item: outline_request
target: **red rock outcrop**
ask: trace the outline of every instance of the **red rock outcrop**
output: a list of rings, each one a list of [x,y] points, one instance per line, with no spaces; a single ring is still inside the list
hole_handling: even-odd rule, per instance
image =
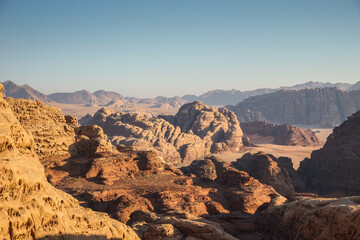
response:
[[[307,190],[315,193],[324,194],[336,193],[350,195],[356,195],[360,194],[360,119],[360,110],[352,115],[338,127],[334,128],[333,132],[328,138],[323,148],[312,152],[310,160],[308,158],[301,162],[298,171],[299,174],[306,184]]]
[[[269,239],[286,240],[290,239],[297,240],[321,240],[325,239],[332,240],[355,240],[360,239],[360,197],[335,198],[305,198],[290,202],[285,202],[285,199],[280,197],[274,199],[266,209],[261,211],[257,219],[258,225],[262,232],[269,236]]]
[[[163,214],[157,214],[141,211],[137,211],[132,214],[130,222],[130,226],[145,240],[169,239],[189,239],[193,240],[200,239],[234,240],[238,239],[223,231],[225,230],[218,223],[195,216],[185,212],[174,211],[170,211]]]
[[[133,210],[149,210],[161,213],[170,210],[183,210],[196,215],[224,213],[231,211],[240,211],[254,214],[258,207],[271,200],[272,196],[277,194],[272,187],[263,184],[251,177],[245,172],[237,170],[225,162],[221,162],[215,158],[204,160],[210,168],[205,165],[192,166],[192,171],[196,177],[184,176],[181,171],[164,164],[163,160],[153,152],[131,151],[116,153],[101,153],[91,158],[76,158],[54,163],[47,167],[47,177],[54,185],[86,200],[93,209],[107,212],[125,223]],[[80,177],[79,185],[74,183],[74,178],[77,182]]]
[[[44,169],[40,163],[35,151],[36,149],[32,136],[24,129],[11,110],[9,103],[2,99],[2,95],[0,94],[0,215],[1,219],[0,224],[0,239],[77,239],[81,238],[102,239],[107,238],[130,239],[139,239],[137,235],[127,226],[113,219],[109,218],[106,214],[94,212],[91,210],[79,206],[78,201],[69,195],[51,186],[46,180],[44,173]],[[4,89],[0,83],[0,93]]]
[[[272,155],[263,152],[259,152],[255,154],[248,153],[243,155],[234,165],[239,169],[247,172],[253,177],[260,181],[261,183],[270,185],[278,192],[283,196],[287,196],[291,195],[295,193],[294,184],[297,190],[302,190],[304,186],[296,172],[293,168],[292,164],[291,159],[285,157],[281,157],[277,158]]]
[[[241,123],[241,127],[245,134],[250,135],[256,134],[260,136],[264,136],[265,137],[270,136],[274,138],[274,144],[284,145],[299,146],[316,146],[321,144],[321,142],[313,131],[309,129],[304,129],[293,125],[287,124],[280,125],[272,124],[268,122],[258,121],[260,122],[253,122]]]

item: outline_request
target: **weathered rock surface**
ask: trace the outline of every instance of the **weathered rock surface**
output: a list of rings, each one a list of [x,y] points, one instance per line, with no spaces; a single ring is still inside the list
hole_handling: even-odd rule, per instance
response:
[[[214,180],[217,178],[216,167],[214,163],[209,159],[205,159],[203,160],[197,160],[193,161],[189,167],[183,168],[182,169],[184,172],[191,173],[195,175],[203,180]]]
[[[183,105],[175,116],[172,122],[175,126],[179,126],[183,132],[189,133],[193,133],[203,139],[213,152],[230,150],[237,151],[242,147],[242,138],[243,134],[238,121],[234,113],[225,108],[221,107],[217,109],[203,104],[199,101],[195,101],[195,102]]]
[[[34,141],[31,135],[24,129],[11,110],[9,103],[0,96],[0,190],[0,239],[52,239],[56,238],[77,239],[81,237],[85,239],[86,237],[94,239],[114,238],[123,239],[138,239],[137,235],[127,226],[117,221],[110,218],[105,213],[97,213],[85,208],[79,206],[77,200],[65,193],[52,187],[46,180],[43,168],[36,155]],[[0,83],[0,92],[4,89]]]
[[[72,115],[66,115],[65,118],[66,123],[72,127],[74,128],[78,126],[79,124],[76,116]]]
[[[242,146],[242,132],[238,121],[233,113],[224,108],[217,108],[209,107],[199,102],[183,105],[175,116],[150,117],[144,116],[134,113],[116,113],[108,109],[103,108],[97,112],[87,124],[96,124],[102,127],[111,140],[114,145],[120,145],[133,146],[140,150],[152,150],[157,152],[163,156],[167,162],[178,163],[181,161],[188,161],[200,158],[210,153],[225,151],[238,151]]]
[[[291,202],[287,202],[281,197],[275,198],[266,209],[260,212],[257,222],[261,230],[268,235],[270,239],[286,240],[290,239],[299,240],[321,240],[325,239],[332,240],[355,240],[360,239],[360,196],[335,199],[317,198],[306,198]]]
[[[69,151],[70,155],[75,156],[83,156],[88,157],[96,154],[102,152],[112,152],[116,150],[116,149],[107,138],[107,135],[103,133],[103,129],[96,125],[87,125],[85,126],[81,126],[74,129],[76,136],[75,143],[69,146]]]
[[[254,154],[247,153],[237,160],[235,166],[239,169],[248,173],[253,177],[260,181],[261,183],[270,185],[279,193],[284,196],[289,196],[295,192],[292,179],[293,177],[298,184],[299,178],[296,174],[296,171],[292,167],[291,159],[282,157],[278,159],[271,155],[260,152]],[[290,166],[286,166],[283,164],[287,159],[291,164]]]
[[[159,239],[166,239],[170,240],[181,239],[199,239],[210,240],[214,239],[225,240],[236,240],[236,238],[225,232],[223,228],[217,223],[195,216],[185,212],[174,211],[170,211],[163,214],[154,214],[142,211],[138,211],[133,213],[130,220],[131,226],[136,232],[146,240]]]
[[[35,148],[37,153],[40,158],[57,155],[64,155],[68,154],[68,147],[75,142],[75,135],[73,127],[73,123],[68,124],[60,109],[55,107],[48,106],[39,101],[21,99],[7,98],[5,100],[9,105],[9,106],[16,117],[26,130],[33,135],[35,142]]]
[[[54,161],[47,165],[46,172],[49,181],[59,188],[69,192],[94,210],[106,212],[112,217],[130,225],[144,239],[159,239],[164,238],[183,239],[189,237],[196,237],[200,239],[221,239],[226,236],[235,237],[246,236],[257,240],[261,239],[255,228],[254,218],[245,216],[255,213],[260,206],[269,202],[277,193],[272,187],[262,184],[245,172],[235,169],[231,163],[224,162],[217,158],[211,157],[197,161],[184,170],[186,176],[180,170],[165,164],[162,158],[154,152],[148,151],[134,151],[133,147],[119,146],[117,152],[102,152],[89,157],[74,157],[60,161]],[[138,211],[150,212],[135,220],[131,217]],[[186,216],[192,214],[191,219],[183,218],[179,211],[185,212]],[[241,227],[235,228],[235,223],[244,223]],[[212,219],[218,223],[207,221],[201,217]],[[156,215],[156,221],[150,219]],[[224,216],[233,212],[235,215]],[[167,215],[174,211],[174,215]],[[230,236],[228,231],[235,235]]]
[[[352,115],[342,124],[334,129],[332,134],[328,138],[323,148],[312,152],[310,160],[308,158],[301,162],[298,171],[299,174],[306,184],[307,190],[313,192],[321,194],[338,193],[349,195],[356,195],[360,194],[360,110]]]
[[[293,125],[287,124],[280,125],[272,124],[268,122],[249,122],[245,123],[241,123],[241,127],[245,134],[250,135],[257,134],[257,135],[266,137],[270,136],[274,138],[274,144],[284,145],[299,146],[316,146],[321,144],[321,142],[313,131],[309,129],[304,129]]]
[[[324,88],[320,89],[307,89],[296,91],[286,91],[282,90],[274,93],[250,97],[241,102],[235,106],[228,106],[237,116],[240,122],[255,121],[262,121],[266,120],[273,123],[286,124],[299,124],[312,125],[333,126],[342,122],[351,114],[360,109],[360,91],[345,92],[336,88]]]

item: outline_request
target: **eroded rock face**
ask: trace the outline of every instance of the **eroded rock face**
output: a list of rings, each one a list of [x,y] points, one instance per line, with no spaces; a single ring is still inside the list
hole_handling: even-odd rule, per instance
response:
[[[76,116],[72,115],[66,115],[65,118],[66,123],[72,127],[74,128],[78,126],[79,124]]]
[[[274,138],[274,144],[284,145],[299,146],[316,146],[321,144],[321,142],[313,131],[309,129],[303,129],[299,127],[292,125],[288,124],[278,125],[263,121],[261,122],[253,122],[241,123],[241,127],[245,134],[250,135],[256,134],[265,137],[270,136]]]
[[[299,190],[303,186],[292,165],[291,159],[283,157],[277,158],[269,154],[266,154],[262,152],[259,152],[255,154],[246,153],[242,158],[238,159],[235,165],[238,169],[248,172],[251,176],[259,180],[261,183],[271,185],[278,192],[284,196],[289,196],[295,192],[294,185],[294,181]]]
[[[36,152],[40,158],[57,155],[64,155],[68,154],[68,148],[75,140],[75,135],[73,127],[67,123],[59,108],[48,106],[39,101],[21,99],[7,98],[5,100],[16,117],[28,132],[32,134],[35,141],[35,146]]]
[[[196,102],[186,104],[181,107],[175,117],[172,123],[176,126],[179,126],[183,132],[191,132],[200,137],[215,151],[212,152],[219,151],[226,151],[229,149],[237,152],[242,146],[242,139],[243,133],[234,113],[225,108],[221,107],[217,109],[204,104],[199,101],[194,101]]]
[[[330,199],[322,198],[306,198],[291,202],[285,202],[285,198],[275,198],[266,209],[260,213],[257,221],[261,230],[272,239],[285,240],[291,239],[298,240],[318,240],[322,239],[345,240],[355,240],[360,238],[360,197],[354,197],[340,198],[338,199],[334,198]]]
[[[139,211],[133,213],[130,220],[131,226],[136,232],[146,240],[159,239],[198,239],[202,239],[209,240],[213,239],[226,240],[235,240],[238,239],[225,232],[223,228],[219,224],[190,214],[185,212],[174,211],[170,211],[163,214],[152,214],[148,212]]]
[[[209,159],[205,159],[203,160],[197,160],[193,161],[189,167],[183,168],[182,169],[183,171],[194,174],[195,175],[204,180],[214,180],[217,178],[216,167],[214,163]]]
[[[235,106],[226,106],[236,114],[240,122],[257,121],[269,121],[274,123],[287,124],[323,125],[322,126],[332,127],[344,121],[350,115],[360,109],[359,95],[360,91],[345,92],[336,88],[319,88],[315,89],[305,89],[297,91],[287,91],[281,90],[274,93],[266,94],[247,98]]]
[[[0,237],[3,239],[44,239],[61,238],[65,236],[68,239],[74,239],[78,237],[91,237],[94,239],[113,238],[126,239],[138,239],[137,235],[127,226],[115,220],[111,219],[104,213],[97,213],[85,208],[80,207],[77,201],[69,195],[51,186],[47,181],[44,174],[44,170],[37,157],[36,152],[36,148],[33,138],[22,126],[11,110],[11,105],[0,97],[0,187],[1,191],[0,196]],[[0,83],[0,91],[3,87]]]
[[[139,150],[151,150],[160,154],[169,163],[176,163],[198,159],[212,152],[231,151],[238,151],[242,146],[242,132],[235,115],[231,112],[224,108],[217,108],[209,107],[199,102],[193,103],[184,105],[175,116],[148,117],[133,113],[116,113],[110,110],[104,108],[98,111],[87,124],[96,124],[102,127],[111,140],[114,145],[134,146]]]
[[[107,135],[103,133],[102,128],[96,125],[85,125],[87,126],[82,126],[75,128],[76,137],[76,141],[69,148],[69,153],[73,156],[91,156],[97,153],[102,152],[111,152],[116,150],[116,149],[107,138]]]
[[[349,195],[356,195],[360,194],[360,119],[360,111],[350,116],[344,123],[334,129],[332,134],[328,138],[323,148],[312,152],[310,159],[306,159],[300,163],[298,171],[299,174],[306,184],[307,190],[313,192],[321,194],[338,193]]]

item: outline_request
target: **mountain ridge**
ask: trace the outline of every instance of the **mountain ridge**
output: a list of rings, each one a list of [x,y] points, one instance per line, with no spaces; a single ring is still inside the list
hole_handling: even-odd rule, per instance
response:
[[[158,96],[154,98],[146,98],[126,97],[114,91],[99,90],[92,92],[85,90],[81,90],[73,92],[58,92],[46,95],[34,89],[28,85],[18,85],[9,80],[4,83],[4,95],[9,97],[18,98],[22,98],[34,100],[39,100],[45,102],[51,102],[71,104],[107,105],[111,102],[116,102],[124,105],[138,103],[152,104],[156,106],[170,105],[170,107],[177,108],[188,102],[200,101],[208,105],[217,106],[234,105],[250,97],[266,94],[270,94],[282,90],[287,90],[285,91],[296,90],[335,87],[344,91],[354,91],[360,89],[360,81],[353,84],[346,83],[312,82],[312,81],[288,87],[284,86],[277,88],[263,88],[246,91],[237,90],[235,89],[227,90],[217,89],[206,92],[200,95],[193,95],[189,94],[182,96],[168,97]]]

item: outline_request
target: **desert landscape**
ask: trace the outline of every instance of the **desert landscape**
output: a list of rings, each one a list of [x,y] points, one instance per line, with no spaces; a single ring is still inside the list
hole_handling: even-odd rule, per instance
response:
[[[304,0],[300,2],[268,1],[139,1],[6,1],[0,1],[0,107],[0,240],[9,240],[309,240],[360,240],[360,99],[359,63],[360,24],[359,5],[353,1]]]

